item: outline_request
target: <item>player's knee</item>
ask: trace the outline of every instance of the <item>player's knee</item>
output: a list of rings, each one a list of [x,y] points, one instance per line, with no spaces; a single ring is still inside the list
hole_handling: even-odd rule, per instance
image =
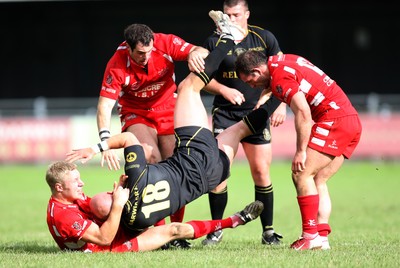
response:
[[[186,224],[178,222],[174,222],[170,223],[170,229],[169,229],[171,237],[172,237],[175,239],[183,239],[188,238],[190,237],[190,233],[191,231],[188,225],[189,224]]]

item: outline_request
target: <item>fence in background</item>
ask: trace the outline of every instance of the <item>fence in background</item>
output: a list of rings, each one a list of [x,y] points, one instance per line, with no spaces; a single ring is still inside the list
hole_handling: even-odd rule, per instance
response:
[[[18,116],[27,117],[42,118],[58,116],[93,116],[96,114],[97,98],[52,98],[38,97],[34,99],[4,99],[0,100],[0,118],[13,117]],[[373,93],[366,95],[350,95],[349,97],[354,105],[360,113],[389,115],[392,113],[400,112],[400,95],[395,94],[379,95],[375,93]],[[206,94],[202,96],[204,103],[208,110],[212,107],[212,95]]]
[[[96,112],[97,98],[63,99],[57,99],[35,98],[37,99],[13,100],[0,100],[0,163],[47,163],[51,161],[63,159],[66,152],[72,149],[91,145],[98,141],[96,121]],[[349,96],[360,113],[363,124],[363,136],[353,158],[380,160],[387,160],[400,159],[400,95],[383,96],[374,94],[359,96]],[[295,148],[295,133],[293,121],[293,116],[289,111],[287,120],[282,126],[272,129],[273,143],[272,141],[274,159],[291,159]],[[112,119],[111,132],[117,134],[120,130],[120,124],[116,112]],[[212,98],[209,94],[202,97],[206,107],[210,111],[212,104]],[[245,158],[241,147],[236,158]]]

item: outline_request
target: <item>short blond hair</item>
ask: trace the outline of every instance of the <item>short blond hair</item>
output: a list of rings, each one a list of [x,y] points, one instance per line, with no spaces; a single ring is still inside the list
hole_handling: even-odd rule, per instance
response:
[[[49,165],[46,174],[46,181],[50,188],[52,192],[54,191],[56,182],[57,183],[62,183],[64,179],[64,175],[69,171],[71,171],[77,169],[77,165],[76,164],[64,161],[58,161]]]

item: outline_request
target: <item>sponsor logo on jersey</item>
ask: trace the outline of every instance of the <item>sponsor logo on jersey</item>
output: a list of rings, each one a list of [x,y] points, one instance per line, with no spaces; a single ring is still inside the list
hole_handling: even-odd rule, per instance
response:
[[[132,204],[129,199],[125,206],[126,208],[128,203],[130,204],[130,208],[129,213],[130,211],[131,215],[129,222],[129,225],[133,225],[135,221],[137,215],[138,205],[139,196],[139,192],[137,187],[136,186],[133,190],[134,200],[133,204]]]
[[[131,152],[127,154],[126,157],[126,162],[134,162],[137,158],[137,157],[136,153],[132,152]]]
[[[213,132],[216,134],[219,134],[223,132],[224,130],[225,129],[216,128],[216,130],[215,128]]]
[[[116,90],[114,89],[103,86],[102,86],[101,90],[104,91],[109,92],[107,93],[115,94],[116,92]]]
[[[158,93],[159,90],[164,86],[165,82],[166,81],[161,81],[163,82],[154,83],[140,90],[130,92],[133,96],[141,98],[149,98],[153,96]]]
[[[182,45],[182,39],[175,37],[173,40],[173,44],[176,45]],[[185,43],[185,46],[187,46],[187,43]]]

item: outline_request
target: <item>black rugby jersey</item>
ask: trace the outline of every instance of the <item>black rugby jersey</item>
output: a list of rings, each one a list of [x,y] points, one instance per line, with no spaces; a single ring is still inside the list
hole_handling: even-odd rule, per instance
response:
[[[124,148],[125,166],[125,174],[129,176],[125,186],[130,189],[130,196],[122,214],[122,222],[125,228],[134,234],[138,233],[177,211],[177,210],[213,189],[229,176],[230,163],[227,155],[218,148],[217,142],[209,129],[193,126],[188,126],[175,129],[175,134],[177,138],[175,151],[173,155],[165,160],[155,164],[147,164],[143,149],[139,144]]]
[[[275,55],[281,51],[276,37],[269,31],[257,26],[252,25],[248,25],[248,35],[239,44],[235,45],[233,49],[229,51],[227,55],[221,63],[217,72],[216,73],[214,78],[220,83],[238,90],[243,93],[246,101],[241,105],[234,105],[227,100],[221,95],[216,95],[214,98],[213,105],[217,107],[224,107],[224,109],[240,110],[253,109],[259,99],[262,89],[256,89],[252,88],[238,78],[234,70],[234,66],[237,56],[241,53],[247,50],[255,50],[263,52],[267,56]],[[205,42],[204,47],[211,51],[215,49],[219,36],[219,35],[213,33]]]

